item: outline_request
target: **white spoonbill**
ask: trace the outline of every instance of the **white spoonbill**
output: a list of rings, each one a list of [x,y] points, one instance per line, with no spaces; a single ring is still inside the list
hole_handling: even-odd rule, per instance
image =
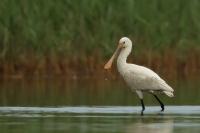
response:
[[[154,72],[151,70],[145,67],[134,64],[127,63],[126,61],[128,56],[131,52],[132,48],[132,42],[129,38],[125,37],[124,37],[119,40],[119,42],[118,47],[108,62],[105,64],[104,69],[110,69],[112,65],[114,59],[118,54],[117,63],[117,68],[120,74],[131,89],[131,90],[136,92],[140,99],[142,107],[141,115],[143,115],[143,110],[144,112],[145,108],[143,100],[143,92],[148,92],[152,94],[157,100],[159,103],[161,107],[161,111],[164,111],[164,105],[161,101],[156,95],[155,92],[161,92],[165,94],[170,97],[174,97],[173,92],[174,90],[162,79]]]

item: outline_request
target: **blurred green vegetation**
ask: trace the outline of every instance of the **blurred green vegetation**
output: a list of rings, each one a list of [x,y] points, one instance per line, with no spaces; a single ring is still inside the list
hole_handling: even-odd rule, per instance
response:
[[[96,51],[105,56],[113,52],[116,44],[120,37],[127,36],[134,40],[137,46],[136,52],[147,48],[156,50],[159,52],[166,48],[175,49],[179,51],[184,51],[191,48],[200,48],[200,1],[196,0],[113,0],[51,0],[47,1],[41,0],[1,0],[0,5],[0,57],[3,58],[14,57],[31,53],[38,55],[54,54],[63,55],[73,55],[86,54],[84,55],[92,54]]]

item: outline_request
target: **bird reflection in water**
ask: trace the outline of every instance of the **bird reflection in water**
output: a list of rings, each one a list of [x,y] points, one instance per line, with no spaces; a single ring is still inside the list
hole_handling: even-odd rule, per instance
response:
[[[174,122],[173,119],[164,119],[166,120],[155,119],[155,121],[152,117],[152,120],[150,120],[142,119],[137,122],[136,122],[133,124],[128,125],[126,128],[126,133],[172,133],[173,131],[173,129],[174,125],[173,127]]]

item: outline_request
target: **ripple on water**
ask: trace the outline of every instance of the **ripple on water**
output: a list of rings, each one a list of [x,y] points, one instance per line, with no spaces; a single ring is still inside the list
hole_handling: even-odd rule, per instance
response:
[[[97,116],[101,117],[100,113],[101,114],[104,114],[109,115],[107,114],[116,115],[116,113],[118,117],[122,116],[127,117],[127,115],[135,115],[140,114],[141,107],[139,106],[91,106],[67,106],[65,107],[0,107],[0,114],[3,114],[5,117],[5,114],[10,115],[19,115],[25,117],[34,117],[41,116],[42,113],[45,116],[56,114],[76,114],[81,116],[79,117],[83,117],[83,113],[84,115],[88,114],[87,116],[90,116],[89,114],[96,114],[91,116],[92,117]],[[200,117],[200,106],[166,106],[166,107],[165,111],[161,113],[160,111],[160,107],[156,106],[147,106],[145,112],[146,115],[152,115],[156,114],[165,115],[177,115],[177,117],[181,115],[185,116],[186,117],[194,115],[196,116],[194,118]]]

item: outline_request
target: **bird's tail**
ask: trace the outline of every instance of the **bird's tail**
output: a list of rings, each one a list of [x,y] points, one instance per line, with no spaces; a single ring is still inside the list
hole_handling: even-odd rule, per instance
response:
[[[163,91],[166,95],[170,97],[174,97],[174,96],[173,92],[169,91]]]

